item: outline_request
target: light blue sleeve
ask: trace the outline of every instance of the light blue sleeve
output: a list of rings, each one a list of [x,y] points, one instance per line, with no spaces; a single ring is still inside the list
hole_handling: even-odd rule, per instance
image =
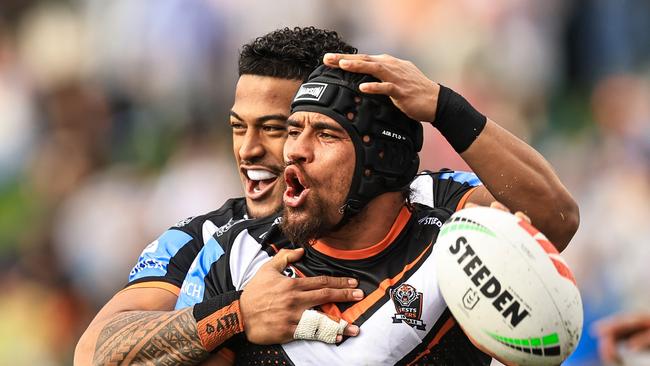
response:
[[[173,229],[169,229],[162,234],[159,238],[147,246],[142,252],[136,264],[131,271],[129,275],[129,283],[147,277],[165,277],[167,274],[167,267],[170,262],[171,258],[175,256],[182,247],[193,239],[190,235],[180,230]]]
[[[450,179],[456,182],[461,184],[465,183],[473,187],[476,186],[482,185],[482,183],[476,174],[469,172],[458,171],[449,172],[443,173],[439,175],[438,179],[442,180],[446,179]]]
[[[181,289],[175,308],[177,310],[195,305],[203,300],[205,289],[205,278],[211,267],[224,253],[223,249],[215,239],[211,238],[203,247],[193,262],[183,283]]]

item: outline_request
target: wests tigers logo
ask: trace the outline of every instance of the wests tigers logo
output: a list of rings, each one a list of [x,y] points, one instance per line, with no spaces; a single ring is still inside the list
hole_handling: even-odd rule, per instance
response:
[[[394,303],[396,309],[396,313],[392,318],[394,323],[399,323],[403,322],[419,330],[425,330],[426,324],[421,320],[422,306],[422,293],[418,292],[414,287],[405,283],[395,288],[390,290],[390,296]]]

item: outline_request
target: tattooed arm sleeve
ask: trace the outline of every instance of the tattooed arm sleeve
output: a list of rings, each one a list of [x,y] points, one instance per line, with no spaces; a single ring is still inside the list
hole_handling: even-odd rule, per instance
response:
[[[150,364],[161,365],[196,365],[206,358],[211,351],[233,336],[243,331],[243,324],[239,308],[239,292],[226,294],[205,301],[190,308],[174,311],[133,311],[121,313],[111,319],[102,329],[97,340],[93,358],[93,365],[117,365],[121,364],[138,365]]]

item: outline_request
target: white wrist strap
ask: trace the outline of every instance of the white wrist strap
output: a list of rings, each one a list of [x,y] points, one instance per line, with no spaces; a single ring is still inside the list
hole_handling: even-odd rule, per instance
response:
[[[331,319],[324,314],[314,310],[305,310],[302,315],[298,325],[294,333],[294,339],[315,340],[332,344],[336,342],[336,336],[343,334],[343,331],[348,323],[342,319],[338,322]]]

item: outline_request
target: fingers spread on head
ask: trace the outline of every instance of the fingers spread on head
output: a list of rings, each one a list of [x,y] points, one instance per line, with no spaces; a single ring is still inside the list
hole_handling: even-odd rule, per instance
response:
[[[323,55],[323,60],[325,63],[332,62],[337,62],[338,60],[341,56],[341,54],[335,53],[325,53],[324,57]]]
[[[326,53],[323,57],[323,63],[327,66],[335,68],[340,68],[338,67],[345,68],[341,65],[341,61],[346,60],[344,64],[348,61],[354,60],[363,61],[372,61],[372,56],[365,54],[352,54],[330,53]]]
[[[340,58],[339,59],[353,60],[370,61],[374,61],[374,57],[370,55],[361,53],[357,53],[359,54],[340,54]]]
[[[393,56],[383,53],[385,54],[376,55],[375,54],[374,59],[378,60],[387,61],[393,61],[395,58]]]
[[[358,73],[368,74],[373,76],[385,82],[390,77],[390,73],[384,64],[372,61],[358,60],[352,60],[344,59],[339,61],[339,67],[347,71]]]
[[[370,94],[381,94],[393,97],[397,97],[400,96],[400,92],[396,85],[392,83],[388,82],[369,82],[367,83],[363,83],[359,85],[360,91]]]

